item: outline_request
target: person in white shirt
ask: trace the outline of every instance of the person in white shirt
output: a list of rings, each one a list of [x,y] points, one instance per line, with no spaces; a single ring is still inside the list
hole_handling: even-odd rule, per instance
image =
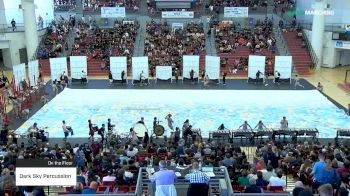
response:
[[[110,171],[108,171],[108,175],[102,178],[102,182],[111,182],[115,181],[116,177],[114,176],[112,176],[112,172]]]
[[[282,170],[278,170],[277,173],[277,177],[273,176],[269,179],[269,185],[267,186],[276,186],[283,187],[284,190],[286,187],[286,181],[287,180],[283,179],[282,180],[283,172]]]
[[[280,123],[281,125],[281,129],[287,129],[288,127],[288,122],[285,116],[283,116],[283,118]]]
[[[81,77],[81,84],[85,84],[85,83],[87,80],[87,75],[84,70],[82,70]]]
[[[133,146],[134,145],[129,145],[129,147],[126,151],[127,156],[130,157],[135,157],[138,152],[138,149]]]

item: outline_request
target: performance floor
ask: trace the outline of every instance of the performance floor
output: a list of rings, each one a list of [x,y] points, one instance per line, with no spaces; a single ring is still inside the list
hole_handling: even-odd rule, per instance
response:
[[[237,129],[246,119],[253,129],[260,119],[270,128],[278,127],[282,116],[286,116],[289,122],[289,128],[317,128],[320,132],[319,138],[335,137],[337,128],[350,128],[350,116],[346,116],[343,110],[337,107],[322,94],[315,90],[216,90],[210,89],[202,90],[176,89],[178,90],[159,89],[71,89],[67,88],[44,106],[16,130],[23,133],[36,121],[40,127],[47,127],[51,137],[63,137],[61,122],[63,120],[74,129],[74,137],[88,137],[88,127],[87,120],[91,119],[93,123],[99,126],[103,123],[107,124],[107,118],[111,118],[116,127],[117,133],[126,133],[141,117],[145,118],[146,127],[151,130],[154,117],[158,117],[168,134],[170,134],[164,118],[168,113],[172,114],[175,125],[181,128],[184,121],[189,119],[194,128],[201,128],[203,137],[208,137],[209,132],[217,129],[222,122],[228,129]]]

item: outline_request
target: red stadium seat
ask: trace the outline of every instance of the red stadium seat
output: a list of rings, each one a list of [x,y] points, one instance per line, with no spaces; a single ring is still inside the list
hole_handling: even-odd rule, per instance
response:
[[[127,185],[121,185],[119,186],[118,187],[118,193],[128,193],[129,191],[129,186]]]
[[[273,192],[279,191],[283,191],[283,187],[281,186],[269,186],[268,189],[270,191],[275,191]]]
[[[10,189],[5,189],[4,192],[5,196],[12,196],[12,190]]]

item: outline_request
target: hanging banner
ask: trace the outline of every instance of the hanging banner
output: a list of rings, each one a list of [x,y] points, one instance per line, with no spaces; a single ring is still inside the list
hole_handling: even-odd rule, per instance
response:
[[[25,79],[26,79],[26,72],[25,65],[24,63],[22,64],[14,65],[13,68],[13,74],[15,81],[16,86],[19,86],[21,82]]]
[[[163,11],[162,14],[162,18],[194,18],[194,12],[192,11]]]
[[[190,71],[193,70],[194,72],[194,78],[198,78],[199,74],[199,56],[195,55],[184,55],[183,58],[183,78],[190,78]]]
[[[172,78],[172,67],[170,66],[156,66],[156,78],[159,79],[164,80],[168,80]]]
[[[224,7],[224,17],[242,18],[248,17],[249,9],[248,7]]]
[[[71,78],[74,79],[79,79],[79,81],[82,77],[82,71],[86,72],[85,73],[86,76],[87,74],[87,57],[85,56],[70,56],[70,68]]]
[[[126,15],[125,7],[101,7],[101,17],[104,18],[124,18]]]
[[[249,55],[248,70],[248,78],[252,78],[255,79],[256,77],[256,73],[259,71],[264,74],[265,72],[265,56],[261,56]]]
[[[220,78],[220,57],[214,56],[206,56],[205,65],[205,71],[209,78],[209,79],[214,80],[215,80]]]
[[[292,56],[275,56],[275,73],[277,70],[280,74],[280,79],[290,79],[292,76]]]
[[[39,65],[38,60],[34,60],[36,61],[32,61],[28,62],[28,75],[29,81],[31,86],[36,86],[38,82],[39,74],[40,74],[39,71]]]
[[[113,80],[122,80],[121,75],[124,70],[124,79],[126,79],[127,75],[127,57],[110,57],[110,69],[112,73]]]
[[[62,57],[58,58],[51,58],[49,59],[50,63],[51,78],[52,82],[56,80],[59,81],[60,79],[60,77],[63,73],[64,71],[68,76],[67,66],[67,62],[66,57]]]
[[[148,56],[144,56],[146,57],[132,57],[132,80],[136,80],[138,81],[140,80],[140,76],[143,70],[143,75],[145,79],[148,79],[149,75],[149,69],[148,60]]]

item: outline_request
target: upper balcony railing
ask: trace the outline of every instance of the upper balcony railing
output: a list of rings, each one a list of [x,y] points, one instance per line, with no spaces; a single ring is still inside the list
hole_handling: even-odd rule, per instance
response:
[[[11,24],[0,24],[0,33],[5,33],[20,32],[24,32],[25,29],[24,24],[25,23],[16,23],[15,29]],[[52,22],[53,21],[45,21],[41,22],[37,22],[36,26],[37,30],[42,30],[47,28]]]

